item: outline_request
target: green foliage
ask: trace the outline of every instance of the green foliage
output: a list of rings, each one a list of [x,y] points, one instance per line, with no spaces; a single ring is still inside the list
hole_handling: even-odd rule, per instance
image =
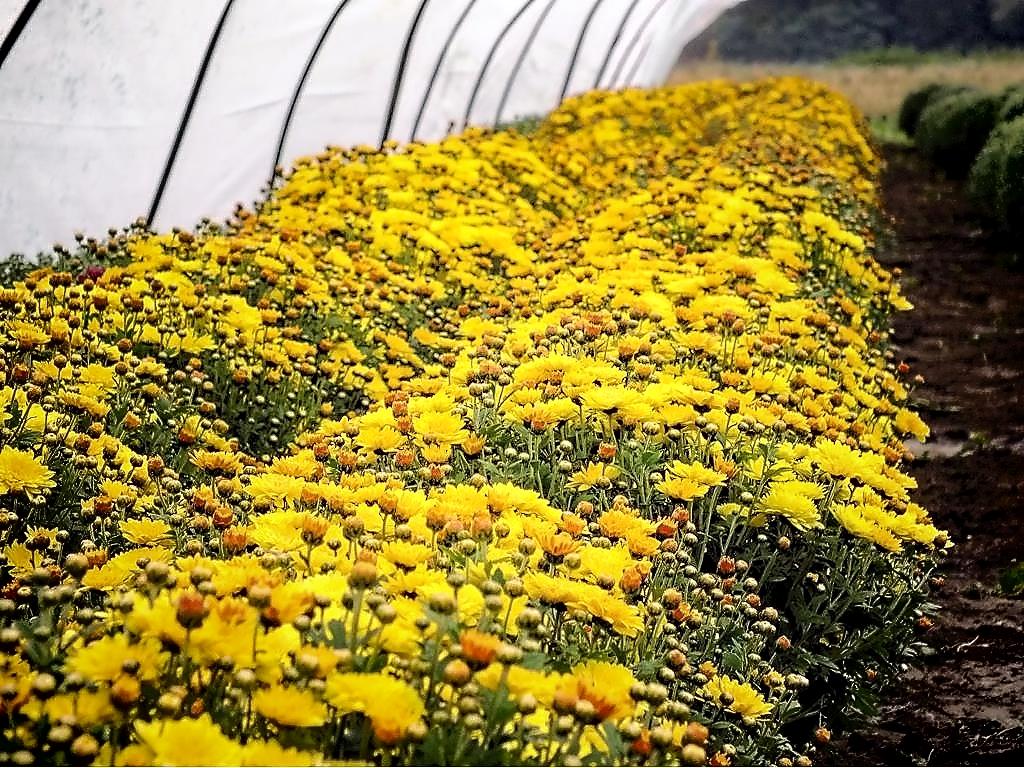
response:
[[[934,53],[945,58],[968,51],[977,52],[1019,47],[1024,38],[1024,4],[1019,0],[950,0],[940,3],[929,0],[748,0],[728,10],[685,48],[684,57],[690,60],[704,58],[714,51],[723,59],[741,61],[830,61],[839,56],[858,56],[866,64],[916,64]]]
[[[921,115],[925,108],[935,101],[968,90],[966,86],[938,83],[930,83],[909,93],[905,98],[900,109],[898,123],[900,129],[908,136],[914,136]]]
[[[1007,135],[1007,124],[1002,124],[996,127],[980,153],[971,169],[968,185],[969,194],[981,212],[987,216],[996,218],[999,185],[1002,174],[1002,168],[1005,158],[1005,146]]]
[[[876,143],[882,145],[908,147],[912,146],[912,141],[906,132],[902,130],[894,116],[888,115],[870,119],[871,134]]]
[[[1016,565],[1012,565],[999,575],[999,588],[1005,595],[1024,595],[1024,563],[1017,563]]]
[[[922,52],[912,47],[904,46],[893,46],[860,50],[842,55],[830,63],[839,66],[852,65],[865,66],[914,65],[934,61],[940,61],[953,54],[945,52]]]
[[[6,285],[10,285],[24,279],[26,275],[43,266],[47,266],[48,264],[39,260],[35,260],[27,258],[22,254],[15,253],[0,262],[0,284]]]
[[[891,46],[886,47],[858,50],[840,56],[827,63],[838,66],[856,65],[861,66],[900,66],[913,67],[928,64],[939,64],[965,59],[968,55],[972,60],[995,61],[1018,58],[1021,50],[1014,48],[997,48],[975,51],[966,54],[962,51],[954,48],[942,48],[930,50],[922,50],[908,46]]]
[[[495,130],[513,130],[524,136],[529,136],[536,132],[543,122],[544,116],[540,115],[528,115],[499,123],[495,125]]]
[[[915,144],[925,156],[952,176],[962,177],[967,174],[996,124],[1000,101],[997,96],[971,91],[962,91],[930,102],[922,112],[914,133]]]
[[[999,209],[1004,227],[1007,231],[1018,235],[1024,233],[1024,117],[1020,117],[1008,124],[1008,138],[1006,146],[1006,156],[1003,168],[1003,175],[1000,186],[1000,205]]]
[[[1001,123],[1009,122],[1019,117],[1024,116],[1024,83],[1012,86],[1004,91],[1002,103],[998,116],[998,121]]]
[[[1018,563],[1005,570],[1000,577],[1000,588],[1002,592],[1008,595],[1020,595],[1024,594],[1024,564]]]
[[[1008,233],[1017,234],[1024,233],[1024,133],[1024,115],[999,126],[994,130],[970,172],[970,192],[980,209],[995,221]]]

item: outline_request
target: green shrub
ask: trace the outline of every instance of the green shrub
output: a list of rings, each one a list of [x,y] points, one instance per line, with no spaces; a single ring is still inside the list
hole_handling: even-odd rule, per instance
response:
[[[1003,175],[1000,186],[999,211],[1005,231],[1017,234],[1024,234],[1024,117],[1020,117],[1007,124],[1006,158],[1003,167]]]
[[[931,83],[913,91],[906,96],[901,106],[898,119],[899,127],[906,135],[912,137],[915,133],[920,116],[924,109],[934,101],[967,90],[966,86],[937,83]]]
[[[999,97],[974,91],[965,91],[932,101],[921,114],[914,136],[915,144],[924,155],[952,176],[962,177],[967,174],[996,124],[1000,101]]]
[[[1024,115],[1024,84],[1020,84],[1007,89],[1004,93],[1002,104],[998,116],[999,123],[1006,123]]]
[[[1006,145],[1009,132],[1009,124],[1000,124],[993,131],[971,168],[968,186],[970,196],[980,211],[989,218],[998,219],[998,203],[999,191],[1006,155]]]
[[[1008,233],[1024,234],[1024,116],[998,126],[992,133],[971,170],[969,189],[972,197],[984,213],[995,221]]]

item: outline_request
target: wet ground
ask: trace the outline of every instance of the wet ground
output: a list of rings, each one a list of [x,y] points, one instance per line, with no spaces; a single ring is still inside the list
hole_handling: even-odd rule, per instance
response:
[[[892,219],[893,239],[881,255],[886,266],[903,270],[902,283],[915,309],[895,319],[895,353],[926,380],[914,391],[915,405],[933,429],[930,441],[912,448],[919,457],[911,469],[919,484],[918,498],[932,513],[938,526],[948,529],[957,545],[944,568],[945,584],[935,596],[943,608],[926,639],[935,651],[920,668],[914,669],[892,690],[877,722],[836,742],[818,761],[857,765],[1020,765],[1024,760],[1024,599],[1004,596],[999,590],[1000,575],[1024,557],[1024,270],[1009,257],[1006,244],[996,243],[965,202],[961,186],[939,179],[909,151],[893,149],[889,154],[884,186],[887,213]]]

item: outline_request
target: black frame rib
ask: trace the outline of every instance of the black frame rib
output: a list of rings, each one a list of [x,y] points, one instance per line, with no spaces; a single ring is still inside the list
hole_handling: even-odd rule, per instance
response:
[[[287,112],[283,122],[276,148],[268,183],[272,183],[276,175],[290,126],[303,89],[318,56],[337,19],[351,0],[341,0],[337,5],[321,31],[316,43],[311,50],[304,68],[294,88]]]
[[[436,60],[430,79],[421,99],[410,135],[410,141],[415,141],[431,95],[449,50],[458,32],[478,0],[469,0],[449,33]]]
[[[622,18],[610,43],[607,51],[593,83],[593,88],[596,89],[600,87],[600,83],[610,63],[614,51],[622,36],[626,26],[631,18],[633,13],[639,4],[640,0],[632,0]]]
[[[633,82],[641,64],[643,63],[650,48],[652,40],[648,39],[641,48],[631,67],[629,72],[623,82],[623,84],[627,84]]]
[[[509,97],[513,85],[533,43],[549,13],[558,0],[550,0],[539,15],[515,63],[504,88],[495,115],[494,124],[500,123],[502,113]]]
[[[382,149],[389,136],[399,101],[404,76],[415,38],[416,33],[430,0],[421,0],[403,43],[395,76],[391,94],[382,129],[378,147]]]
[[[640,52],[636,58],[624,82],[629,83],[633,81],[642,63],[645,61],[647,53],[652,45],[653,39],[649,37],[645,42]],[[690,0],[684,0],[684,9],[688,9],[690,5]]]
[[[499,47],[515,24],[536,0],[526,0],[519,9],[510,19],[494,41],[485,58],[468,100],[462,123],[463,129],[468,125],[475,102],[483,83],[490,65]]]
[[[31,18],[40,5],[42,0],[29,0],[22,8],[8,33],[0,44],[0,67],[2,67],[7,58],[25,29]]]
[[[147,226],[152,226],[168,182],[200,92],[210,63],[235,0],[227,0],[208,43],[175,135],[152,201],[146,220]]]
[[[581,28],[571,55],[568,68],[560,93],[559,100],[559,105],[565,98],[589,28],[599,8],[605,0],[595,0],[588,13]]]
[[[644,33],[657,14],[665,4],[666,0],[657,0],[647,15],[638,27],[631,39],[618,63],[614,72],[608,83],[609,87],[613,88],[618,81],[626,62],[630,56]]]

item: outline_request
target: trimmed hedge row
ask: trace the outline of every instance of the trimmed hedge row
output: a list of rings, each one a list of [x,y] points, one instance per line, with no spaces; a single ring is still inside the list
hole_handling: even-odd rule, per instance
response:
[[[1000,98],[988,94],[965,90],[930,102],[921,113],[914,135],[915,144],[926,157],[949,174],[959,178],[967,174],[996,124],[1000,105]]]
[[[1024,233],[1024,130],[1024,115],[996,127],[970,170],[969,189],[972,197],[983,211],[1006,232],[1016,234]]]
[[[996,95],[960,85],[930,84],[910,93],[904,101],[899,114],[899,127],[911,137],[922,154],[952,177],[969,179],[969,192],[981,211],[1006,233],[1017,234],[1024,229],[1024,84],[1011,86]]]
[[[891,273],[875,260],[879,162],[850,103],[814,84],[784,78],[739,86],[721,82],[648,91],[594,92],[571,98],[529,132],[471,129],[435,143],[325,151],[298,161],[257,206],[222,224],[158,234],[137,225],[55,255],[53,262],[0,287],[0,755],[14,765],[808,765],[834,719],[868,715],[882,686],[922,652],[933,570],[950,542],[917,503],[904,439],[928,437],[889,345],[890,314],[910,307]]]
[[[900,110],[898,121],[900,129],[909,136],[914,137],[921,114],[932,103],[946,97],[967,90],[964,86],[936,83],[930,83],[912,92],[906,96]]]

